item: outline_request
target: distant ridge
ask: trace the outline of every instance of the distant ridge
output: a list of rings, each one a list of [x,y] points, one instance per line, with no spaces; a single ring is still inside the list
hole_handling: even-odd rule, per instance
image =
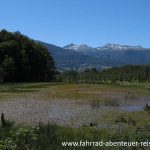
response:
[[[109,43],[101,47],[98,47],[94,48],[85,44],[79,45],[72,43],[63,47],[56,46],[48,43],[40,42],[42,45],[46,46],[53,57],[57,67],[60,70],[68,70],[72,69],[77,70],[83,70],[93,68],[100,70],[116,66],[120,66],[128,64],[137,65],[150,64],[150,48],[144,48],[141,46],[135,46],[125,45],[113,44]]]

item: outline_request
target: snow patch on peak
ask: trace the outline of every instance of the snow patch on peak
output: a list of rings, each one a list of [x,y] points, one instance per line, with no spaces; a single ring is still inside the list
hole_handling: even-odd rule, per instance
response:
[[[79,46],[74,44],[75,43],[72,43],[63,47],[66,49],[75,50],[77,50]]]
[[[102,47],[97,47],[98,50],[107,50],[111,49],[114,50],[121,50],[134,49],[140,49],[144,47],[140,46],[131,46],[125,45],[113,44],[109,43],[107,44]]]
[[[72,43],[63,47],[66,49],[79,51],[83,51],[86,50],[93,49],[93,48],[85,44],[80,45],[76,45]]]

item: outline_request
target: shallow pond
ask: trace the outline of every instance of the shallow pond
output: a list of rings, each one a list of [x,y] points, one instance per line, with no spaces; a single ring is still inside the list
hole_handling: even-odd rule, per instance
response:
[[[114,101],[113,102],[114,99],[107,101],[109,102],[93,101],[84,101],[80,100],[76,101],[70,100],[61,100],[57,99],[53,100],[48,100],[26,99],[15,99],[10,101],[6,101],[0,102],[0,113],[4,113],[6,118],[9,119],[14,120],[20,123],[35,124],[33,123],[46,122],[44,123],[51,122],[56,123],[61,125],[78,127],[80,126],[95,125],[99,127],[113,127],[113,125],[105,123],[106,122],[100,122],[97,120],[103,120],[103,116],[108,113],[113,111],[115,112],[126,111],[130,112],[137,111],[141,111],[146,103],[150,105],[150,97],[141,97],[143,98],[133,99],[129,99],[125,101],[118,100]]]

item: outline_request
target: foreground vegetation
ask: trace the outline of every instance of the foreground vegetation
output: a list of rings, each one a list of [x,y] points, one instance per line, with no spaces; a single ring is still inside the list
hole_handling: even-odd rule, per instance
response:
[[[75,142],[86,141],[86,140],[90,142],[102,142],[100,141],[107,142],[109,141],[116,142],[122,141],[127,142],[142,142],[149,141],[150,137],[150,125],[141,127],[131,128],[127,128],[123,130],[107,129],[99,129],[99,130],[88,127],[76,128],[71,128],[58,126],[56,125],[48,124],[46,125],[40,124],[37,126],[24,126],[0,127],[0,149],[3,150],[64,150],[85,150],[83,149],[90,150],[95,150],[102,149],[107,150],[112,149],[116,150],[125,149],[132,149],[136,150],[141,149],[146,149],[148,150],[149,148],[148,146],[142,147],[112,147],[108,146],[108,147],[103,146],[103,147],[94,146],[80,147],[82,146],[75,147],[71,146],[66,147],[62,146],[62,142],[67,142],[65,141],[71,142],[71,141]]]

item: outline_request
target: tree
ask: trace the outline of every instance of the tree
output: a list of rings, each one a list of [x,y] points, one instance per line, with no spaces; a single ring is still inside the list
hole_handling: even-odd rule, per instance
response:
[[[3,83],[4,81],[5,72],[4,71],[1,66],[0,68],[0,83]]]
[[[11,82],[15,82],[42,81],[48,81],[52,80],[54,75],[55,69],[55,67],[53,59],[47,49],[47,48],[32,40],[26,36],[22,35],[20,32],[16,32],[12,33],[5,30],[1,30],[0,33],[0,66],[1,70],[5,73],[4,77],[4,81]]]
[[[4,73],[5,71],[4,77],[4,81],[10,82],[8,81],[14,81],[15,79],[15,66],[13,58],[7,55],[6,55],[4,60],[3,61],[1,65],[3,69]]]

